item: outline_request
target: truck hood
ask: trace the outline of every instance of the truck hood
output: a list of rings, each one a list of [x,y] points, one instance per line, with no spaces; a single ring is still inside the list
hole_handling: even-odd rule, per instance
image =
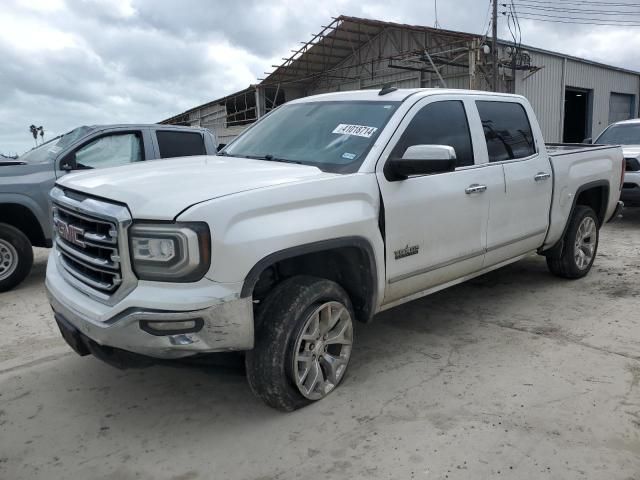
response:
[[[78,173],[71,173],[59,179],[57,183],[62,187],[126,204],[135,218],[142,219],[172,219],[185,209],[197,203],[224,196],[256,189],[317,178],[330,177],[337,175],[323,172],[316,167],[232,157],[212,156],[193,156],[162,160],[145,161],[137,164]]]

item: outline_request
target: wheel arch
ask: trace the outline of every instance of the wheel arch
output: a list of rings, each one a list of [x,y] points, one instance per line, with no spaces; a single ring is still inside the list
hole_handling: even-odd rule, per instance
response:
[[[376,258],[371,243],[364,237],[353,236],[320,241],[288,248],[272,253],[258,261],[251,269],[245,278],[241,291],[241,298],[251,297],[263,288],[268,291],[283,280],[294,275],[302,274],[313,275],[335,281],[344,288],[352,301],[357,320],[367,323],[372,319],[377,303],[378,282]]]
[[[42,247],[50,247],[50,241],[47,241],[41,225],[35,213],[27,206],[19,203],[11,202],[0,203],[0,223],[5,223],[21,231],[29,240],[33,246]]]
[[[568,228],[575,213],[576,205],[582,205],[587,206],[593,209],[598,219],[598,230],[604,225],[609,195],[610,183],[606,180],[598,180],[581,185],[577,190],[573,198],[572,204],[563,229],[562,234],[556,243],[548,249],[538,252],[544,255],[556,258],[561,255],[564,247],[564,241]]]
[[[578,188],[576,192],[570,214],[569,219],[573,216],[576,205],[582,205],[587,206],[593,209],[598,219],[598,229],[605,223],[605,217],[608,204],[610,185],[607,180],[600,180],[598,181],[590,182]],[[565,227],[565,233],[568,223]]]

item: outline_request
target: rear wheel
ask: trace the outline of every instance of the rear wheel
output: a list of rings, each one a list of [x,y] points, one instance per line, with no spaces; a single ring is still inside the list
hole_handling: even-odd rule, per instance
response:
[[[270,406],[285,411],[291,411],[323,398],[335,389],[344,378],[352,351],[354,314],[348,295],[337,283],[328,280],[307,276],[295,276],[277,285],[265,300],[257,318],[256,345],[246,356],[247,377],[254,393]]]
[[[19,230],[12,226],[0,223],[0,292],[7,291],[14,287],[24,280],[29,273],[33,263],[33,252],[31,244],[28,238]]]
[[[598,219],[594,211],[589,206],[577,205],[564,237],[564,243],[561,254],[557,257],[547,256],[547,263],[549,270],[554,274],[563,278],[574,279],[584,277],[590,270],[596,256],[599,238]]]

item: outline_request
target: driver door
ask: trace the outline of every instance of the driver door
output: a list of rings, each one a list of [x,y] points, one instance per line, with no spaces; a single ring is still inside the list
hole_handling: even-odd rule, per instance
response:
[[[383,153],[376,170],[385,209],[386,255],[387,284],[385,290],[385,304],[450,282],[482,269],[487,237],[487,224],[489,216],[489,191],[505,187],[502,175],[497,175],[494,169],[486,169],[486,150],[482,149],[484,138],[481,131],[471,131],[469,118],[473,118],[471,125],[479,124],[476,111],[458,98],[438,95],[428,97],[419,102],[409,111]],[[388,158],[403,155],[406,149],[413,145],[446,145],[454,148],[456,155],[456,170],[451,172],[414,176],[402,180],[392,181],[385,176],[384,165]]]

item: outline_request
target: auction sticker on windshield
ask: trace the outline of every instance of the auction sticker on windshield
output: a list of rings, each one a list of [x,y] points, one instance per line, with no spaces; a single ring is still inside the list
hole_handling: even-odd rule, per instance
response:
[[[373,127],[360,125],[340,124],[331,132],[335,134],[348,135],[352,135],[361,137],[370,138],[378,129],[377,127]]]

